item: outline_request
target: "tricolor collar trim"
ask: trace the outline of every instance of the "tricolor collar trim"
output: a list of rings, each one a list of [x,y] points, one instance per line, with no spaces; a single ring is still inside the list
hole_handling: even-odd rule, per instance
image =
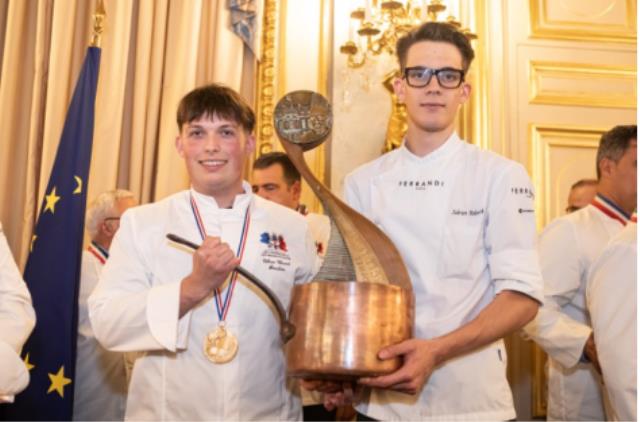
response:
[[[105,264],[109,256],[108,251],[103,248],[96,243],[97,242],[92,241],[90,245],[88,247],[88,251],[94,255],[99,261],[101,264]]]
[[[618,221],[624,226],[630,221],[635,221],[635,215],[630,215],[625,212],[618,206],[614,202],[600,194],[597,194],[595,198],[592,200],[591,204],[596,208],[609,217]]]

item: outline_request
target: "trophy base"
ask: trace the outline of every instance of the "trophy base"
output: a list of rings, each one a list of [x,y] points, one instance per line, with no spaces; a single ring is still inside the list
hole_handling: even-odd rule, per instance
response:
[[[294,377],[314,379],[349,380],[392,373],[401,366],[401,358],[382,360],[376,356],[381,349],[411,338],[412,322],[409,303],[410,299],[405,290],[397,286],[377,283],[359,282],[318,281],[294,286],[291,300],[289,320],[296,328],[296,333],[286,345],[287,374]]]

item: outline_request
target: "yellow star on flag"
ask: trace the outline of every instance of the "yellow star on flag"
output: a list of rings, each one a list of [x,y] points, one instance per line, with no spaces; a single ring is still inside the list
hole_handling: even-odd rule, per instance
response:
[[[79,176],[74,176],[75,182],[76,180],[77,185],[76,189],[73,192],[73,194],[81,194],[82,192],[83,181],[82,180]]]
[[[26,366],[29,371],[35,367],[36,366],[29,362],[29,353],[27,353],[24,359],[25,366]]]
[[[50,210],[52,214],[55,212],[55,204],[59,201],[61,197],[57,196],[56,193],[56,187],[54,186],[52,190],[49,194],[45,196],[46,203],[44,211]]]
[[[30,249],[29,249],[31,253],[33,250],[34,244],[37,238],[37,235],[33,235],[31,241],[30,245]]]
[[[54,375],[50,373],[47,373],[51,381],[51,384],[46,394],[48,394],[55,390],[57,391],[61,398],[64,398],[64,387],[72,382],[71,379],[64,377],[64,365],[60,367],[60,368],[57,374]]]

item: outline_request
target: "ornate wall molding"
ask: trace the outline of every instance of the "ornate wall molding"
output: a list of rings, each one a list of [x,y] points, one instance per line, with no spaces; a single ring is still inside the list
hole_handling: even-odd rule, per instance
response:
[[[636,109],[637,100],[636,93],[637,88],[635,67],[610,66],[597,64],[552,62],[531,60],[529,64],[529,78],[530,94],[529,99],[532,104],[571,105],[595,107],[624,108]]]
[[[601,135],[609,128],[583,127],[579,126],[531,124],[529,132],[530,158],[530,172],[536,194],[535,202],[537,226],[540,229],[550,222],[559,213],[551,206],[561,198],[554,197],[559,177],[566,175],[566,169],[575,164],[579,164],[595,171],[595,156]],[[584,163],[575,163],[563,155],[563,148],[570,149],[575,160],[584,160]],[[584,157],[575,157],[581,151],[588,150]]]
[[[531,36],[535,38],[546,38],[566,40],[580,40],[602,42],[636,43],[637,36],[636,17],[636,0],[592,0],[588,1],[580,0],[529,0]]]

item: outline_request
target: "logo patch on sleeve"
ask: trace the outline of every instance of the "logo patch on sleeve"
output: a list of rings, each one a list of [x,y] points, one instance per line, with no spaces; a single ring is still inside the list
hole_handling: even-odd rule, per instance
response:
[[[291,258],[289,254],[288,247],[283,235],[275,233],[263,232],[260,236],[260,242],[266,246],[266,249],[261,253],[262,263],[266,265],[269,270],[278,271],[286,271],[286,268],[291,266]]]

